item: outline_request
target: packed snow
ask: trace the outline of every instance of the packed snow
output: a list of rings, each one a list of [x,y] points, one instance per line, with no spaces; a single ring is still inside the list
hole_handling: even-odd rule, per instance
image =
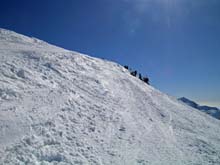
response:
[[[180,103],[176,99],[161,92],[130,75],[129,71],[118,64],[63,49],[34,38],[30,38],[1,28],[0,33],[0,165],[7,165],[193,165],[220,165],[220,121],[213,118],[206,114]]]

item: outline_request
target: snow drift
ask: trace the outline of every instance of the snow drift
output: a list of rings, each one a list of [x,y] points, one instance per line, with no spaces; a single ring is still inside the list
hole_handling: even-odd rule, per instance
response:
[[[220,164],[220,121],[213,118],[188,106],[181,104],[175,99],[157,90],[134,77],[123,67],[115,63],[94,58],[54,46],[34,38],[30,38],[1,28],[0,33],[0,164],[23,165],[23,164],[32,165],[57,164],[62,165],[77,164],[94,165],[179,165],[196,164],[203,165]]]

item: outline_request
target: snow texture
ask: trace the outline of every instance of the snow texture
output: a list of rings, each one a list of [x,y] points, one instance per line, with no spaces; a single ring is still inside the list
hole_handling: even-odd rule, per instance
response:
[[[220,121],[213,118],[206,114],[182,104],[174,98],[159,91],[130,75],[128,71],[118,64],[59,48],[37,39],[24,36],[1,28],[0,33],[0,165],[7,165],[220,165]]]

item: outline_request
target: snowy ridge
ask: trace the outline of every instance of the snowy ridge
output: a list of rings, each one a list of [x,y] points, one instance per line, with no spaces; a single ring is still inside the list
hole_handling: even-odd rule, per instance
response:
[[[220,109],[216,108],[218,107],[213,107],[202,105],[204,106],[199,105],[193,101],[188,99],[184,97],[180,97],[182,98],[178,98],[178,100],[186,104],[187,105],[188,105],[203,112],[204,112],[217,119],[220,119]]]
[[[40,41],[6,30],[0,30],[0,164],[21,165],[25,164],[36,165],[72,165],[149,165],[187,165],[196,164],[205,165],[220,164],[220,122],[207,115],[180,103],[176,100],[164,94],[134,77],[125,69],[116,63],[105,61],[62,49]]]

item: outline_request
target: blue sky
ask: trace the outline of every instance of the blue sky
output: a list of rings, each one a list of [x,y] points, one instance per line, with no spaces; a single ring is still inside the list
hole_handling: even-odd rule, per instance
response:
[[[62,0],[2,0],[0,7],[0,27],[12,30],[29,36],[33,36],[62,47],[88,54],[93,56],[107,59],[115,61],[123,65],[127,65],[150,77],[151,84],[162,91],[177,97],[184,96],[202,103],[220,106],[220,0]]]

